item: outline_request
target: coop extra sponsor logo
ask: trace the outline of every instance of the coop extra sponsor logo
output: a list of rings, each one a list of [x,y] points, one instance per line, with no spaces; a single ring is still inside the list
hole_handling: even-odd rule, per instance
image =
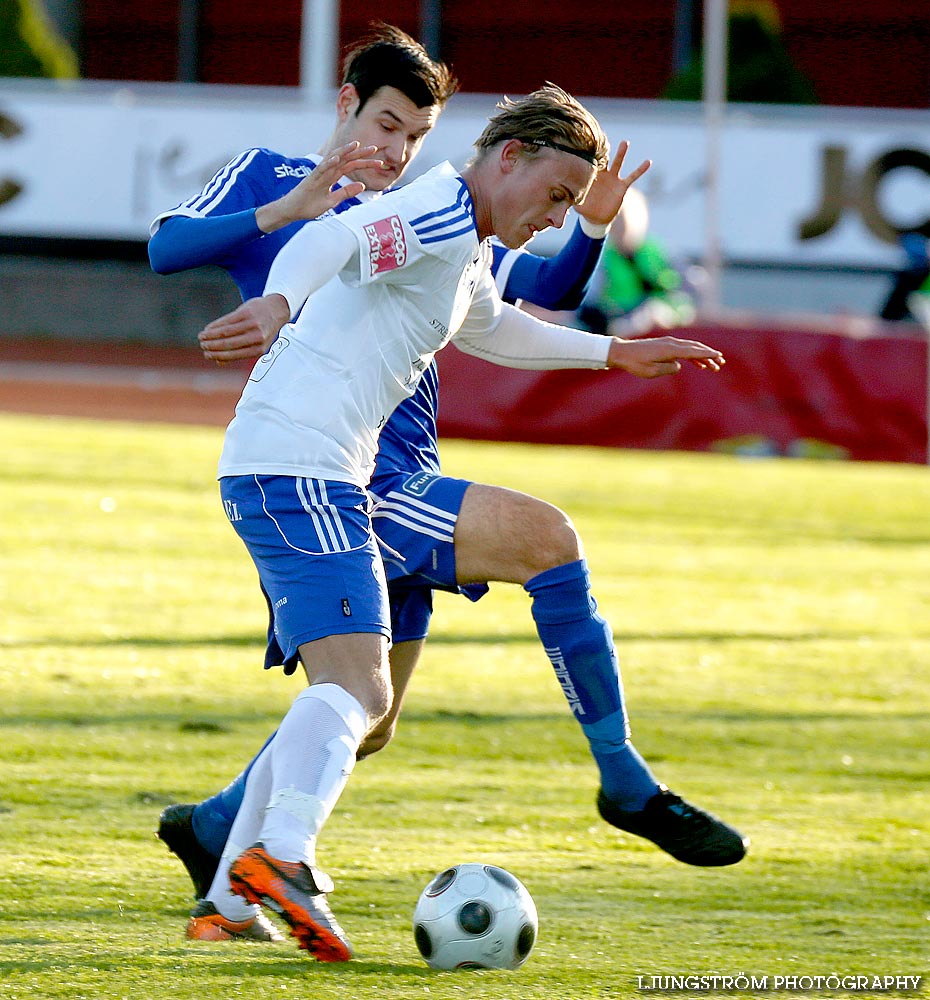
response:
[[[403,266],[407,258],[407,246],[402,223],[398,216],[394,215],[364,226],[364,230],[369,244],[370,274],[373,276],[379,273],[389,271]]]

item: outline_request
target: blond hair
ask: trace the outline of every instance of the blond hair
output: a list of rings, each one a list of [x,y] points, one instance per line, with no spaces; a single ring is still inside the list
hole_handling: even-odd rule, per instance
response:
[[[480,158],[487,150],[501,142],[517,138],[523,143],[528,154],[533,155],[541,147],[555,148],[579,156],[600,170],[607,167],[609,156],[609,143],[597,119],[578,101],[555,84],[548,83],[525,97],[513,100],[506,96],[497,105],[498,113],[490,118],[485,128],[474,144]]]

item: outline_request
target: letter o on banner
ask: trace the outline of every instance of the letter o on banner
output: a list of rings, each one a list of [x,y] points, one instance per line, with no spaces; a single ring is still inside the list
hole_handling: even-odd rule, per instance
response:
[[[879,191],[884,178],[894,171],[906,168],[917,170],[925,175],[930,187],[930,154],[922,150],[904,148],[891,150],[878,157],[867,167],[862,176],[859,210],[862,218],[868,229],[880,240],[894,244],[902,231],[914,231],[930,238],[930,216],[918,225],[910,226],[905,230],[891,224],[882,213],[879,201]]]

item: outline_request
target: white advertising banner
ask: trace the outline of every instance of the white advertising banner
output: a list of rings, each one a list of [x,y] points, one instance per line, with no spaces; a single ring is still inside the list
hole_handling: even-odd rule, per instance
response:
[[[42,81],[0,83],[0,236],[145,240],[151,218],[195,193],[219,166],[240,150],[258,144],[296,155],[314,150],[329,134],[333,123],[332,106],[308,107],[296,90],[207,86],[79,83],[62,86]],[[930,113],[824,108],[771,108],[731,106],[723,127],[719,233],[725,260],[745,263],[868,267],[897,265],[896,230],[921,228],[930,235]],[[613,140],[630,139],[629,167],[648,157],[655,163],[641,184],[650,201],[653,230],[676,256],[701,258],[704,240],[705,135],[700,105],[598,100],[588,102]],[[461,167],[495,102],[489,95],[457,95],[424,146],[416,173],[445,158]],[[556,235],[537,237],[543,253],[557,244]]]

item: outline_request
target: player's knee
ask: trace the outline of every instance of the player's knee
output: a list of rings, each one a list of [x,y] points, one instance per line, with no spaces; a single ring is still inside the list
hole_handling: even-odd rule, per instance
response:
[[[395,735],[398,721],[394,720],[389,723],[381,723],[368,733],[359,747],[357,753],[357,759],[362,760],[385,748]]]
[[[582,558],[582,546],[580,537],[571,520],[564,512],[553,506],[547,504],[540,512],[535,524],[532,540],[532,555],[533,569],[538,573]]]
[[[376,728],[385,718],[391,709],[393,698],[393,691],[389,678],[381,683],[376,684],[372,687],[366,707],[369,718]]]
[[[391,709],[393,701],[393,690],[389,673],[385,670],[372,673],[362,678],[357,678],[351,691],[366,713],[369,728],[369,732],[374,732],[386,719]]]

